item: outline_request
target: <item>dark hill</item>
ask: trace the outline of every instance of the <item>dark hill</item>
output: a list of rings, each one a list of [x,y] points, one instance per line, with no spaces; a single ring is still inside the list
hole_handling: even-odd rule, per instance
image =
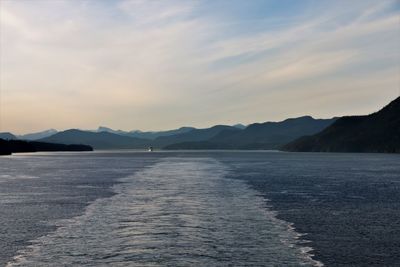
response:
[[[372,114],[364,116],[349,116],[340,118],[333,124],[321,132],[312,136],[308,136],[302,137],[282,147],[282,149],[288,151],[301,151],[324,152],[375,152],[400,153],[400,96],[381,110]]]
[[[0,155],[9,155],[12,153],[30,152],[59,151],[93,151],[92,147],[85,145],[75,145],[73,144],[69,145],[49,143],[29,141],[15,140],[8,140],[0,139]]]
[[[91,132],[74,129],[59,132],[49,137],[44,138],[39,140],[45,142],[67,144],[87,144],[91,146],[95,149],[139,149],[146,148],[151,145],[149,140],[141,139],[127,136],[123,136],[116,134],[108,132]]]
[[[225,129],[209,139],[200,143],[190,142],[181,142],[167,146],[166,149],[277,149],[284,144],[304,135],[315,134],[333,123],[336,119],[314,119],[309,116],[289,119],[279,122],[273,122],[257,123],[247,126],[243,131],[233,127]]]

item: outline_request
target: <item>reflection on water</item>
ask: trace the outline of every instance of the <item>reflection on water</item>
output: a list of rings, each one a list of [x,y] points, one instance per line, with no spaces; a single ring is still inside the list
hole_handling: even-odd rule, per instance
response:
[[[260,197],[242,181],[226,179],[227,167],[214,159],[208,158],[165,158],[158,163],[133,175],[121,179],[121,183],[114,186],[114,190],[117,194],[109,198],[98,199],[87,208],[84,215],[67,220],[57,221],[58,229],[49,235],[34,240],[32,245],[20,252],[8,266],[56,266],[87,265],[94,266],[108,265],[119,266],[215,266],[285,266],[316,265],[305,252],[306,248],[297,243],[297,235],[288,224],[275,218],[275,214],[266,208],[264,200]]]

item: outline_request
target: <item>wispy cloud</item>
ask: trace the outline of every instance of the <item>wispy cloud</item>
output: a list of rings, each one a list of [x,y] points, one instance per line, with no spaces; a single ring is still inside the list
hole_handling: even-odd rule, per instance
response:
[[[191,14],[195,8],[196,2],[192,1],[169,1],[155,0],[151,1],[141,0],[124,0],[117,4],[117,7],[132,18],[136,22],[141,26],[148,24],[156,24],[165,23],[166,20],[176,21],[185,18]]]

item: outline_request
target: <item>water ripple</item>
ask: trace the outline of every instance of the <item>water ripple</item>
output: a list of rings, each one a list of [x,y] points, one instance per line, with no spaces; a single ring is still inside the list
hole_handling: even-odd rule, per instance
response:
[[[113,187],[117,194],[110,198],[99,199],[88,206],[84,215],[71,219],[56,222],[58,227],[55,232],[33,241],[33,245],[20,252],[7,266],[103,266],[107,265],[118,266],[300,266],[319,265],[311,260],[307,253],[308,249],[300,246],[297,242],[298,236],[288,223],[277,219],[274,212],[268,210],[263,199],[243,182],[224,178],[229,170],[226,166],[213,159],[207,158],[186,159],[182,158],[168,158],[134,175],[121,179],[121,182]]]

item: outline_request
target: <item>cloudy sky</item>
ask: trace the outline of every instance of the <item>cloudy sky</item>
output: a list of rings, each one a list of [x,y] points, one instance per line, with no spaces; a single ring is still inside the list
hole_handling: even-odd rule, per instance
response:
[[[127,130],[137,129],[148,130],[168,129],[183,126],[205,127],[216,124],[228,124],[273,121],[304,115],[324,118],[349,114],[366,114],[378,109],[400,94],[400,1],[339,0],[335,1],[235,0],[122,0],[118,1],[98,0],[0,0],[0,65],[0,108],[1,130],[22,133],[50,128],[62,129],[71,128],[91,129],[101,125]]]

